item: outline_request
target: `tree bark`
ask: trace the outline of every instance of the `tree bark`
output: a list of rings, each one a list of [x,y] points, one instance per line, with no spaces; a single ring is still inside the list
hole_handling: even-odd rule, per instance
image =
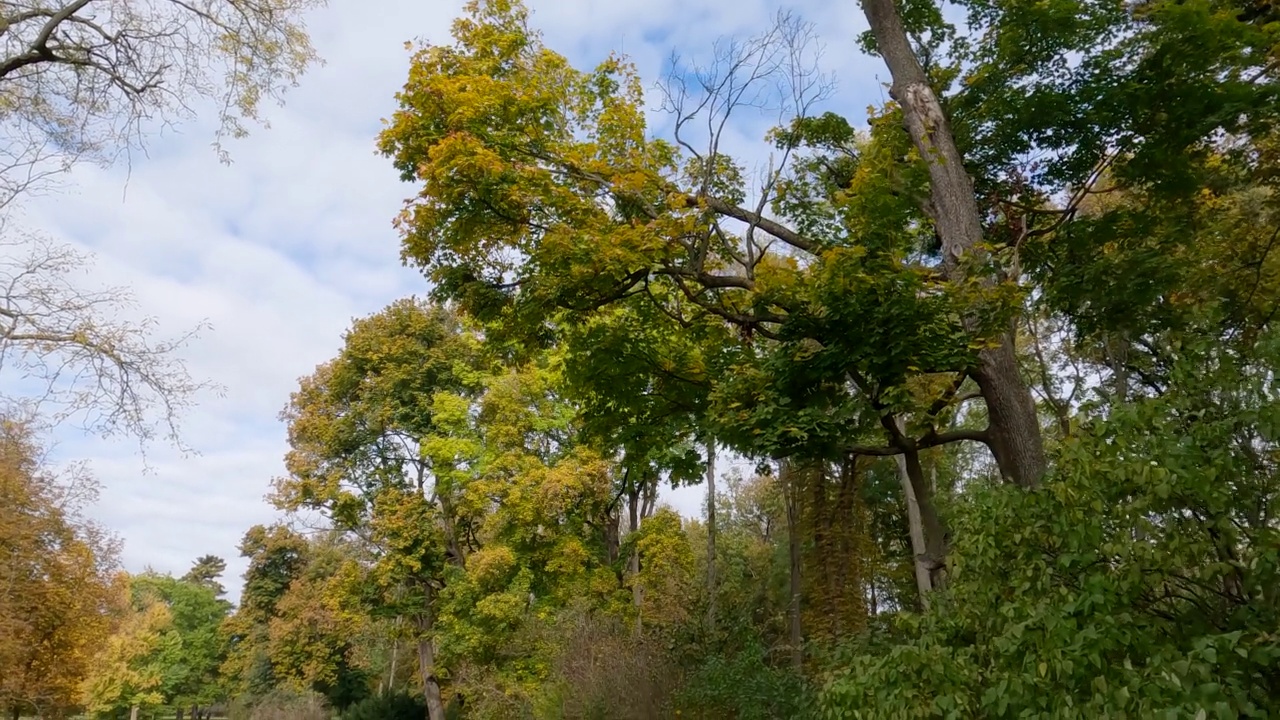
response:
[[[915,573],[922,609],[929,609],[929,593],[945,586],[946,559],[948,551],[945,528],[937,512],[930,486],[925,480],[918,452],[914,449],[895,456],[907,509],[909,531],[914,561]]]
[[[130,713],[130,720],[137,720],[139,711],[139,706],[135,704],[131,706]]]
[[[707,497],[707,551],[708,555],[707,564],[707,591],[708,601],[707,622],[709,630],[714,633],[716,624],[716,587],[717,579],[716,556],[716,491],[715,487],[716,459],[716,448],[713,440],[707,440],[706,445],[707,456],[706,467]]]
[[[1003,477],[1007,480],[1025,488],[1032,488],[1039,484],[1047,468],[1047,464],[1039,418],[1030,389],[1021,375],[1014,350],[1012,334],[1006,334],[998,347],[980,351],[978,365],[973,375],[982,393],[988,410],[990,447]]]
[[[803,631],[801,617],[801,555],[798,500],[793,469],[789,460],[783,460],[780,465],[780,480],[782,484],[788,525],[789,565],[789,602],[788,606],[789,634],[792,667],[798,672],[803,669]]]
[[[908,39],[894,0],[862,0],[861,4],[880,53],[892,76],[891,96],[900,104],[907,130],[930,173],[930,210],[942,245],[943,265],[951,282],[966,280],[961,258],[976,250],[983,237],[981,217],[974,193],[972,180],[966,171],[949,122]],[[990,448],[1005,479],[1024,487],[1035,487],[1048,467],[1039,422],[1030,389],[1019,372],[1014,351],[1014,338],[1010,329],[1000,336],[998,346],[981,350],[973,374],[983,394],[989,413]]]
[[[433,619],[429,613],[424,613],[417,618],[419,634],[417,644],[419,667],[428,713],[428,720],[445,720],[445,712],[439,683],[435,673],[435,653],[434,640],[429,636],[433,626]]]
[[[393,641],[386,687],[386,693],[390,693],[393,689],[395,685],[396,676],[400,643],[399,637],[396,637]],[[399,626],[399,617],[395,625]]]
[[[608,561],[611,566],[619,559],[620,545],[620,533],[621,513],[619,508],[611,508],[605,519],[605,543]]]
[[[633,547],[631,555],[628,561],[628,572],[632,585],[633,603],[636,613],[636,625],[635,630],[637,635],[641,634],[643,627],[641,613],[643,602],[643,591],[639,583],[640,560],[638,547]],[[642,501],[640,484],[636,483],[629,488],[629,533],[634,533],[638,531],[642,512],[640,506]]]
[[[905,456],[898,454],[895,459],[903,494],[906,501],[909,534],[914,563],[916,582],[922,609],[927,610],[929,605],[928,595],[933,589],[930,574],[921,560],[926,550],[919,503],[909,477]]]

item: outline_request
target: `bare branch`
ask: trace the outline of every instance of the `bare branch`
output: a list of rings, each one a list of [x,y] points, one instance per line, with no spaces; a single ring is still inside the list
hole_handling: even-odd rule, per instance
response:
[[[199,97],[219,102],[219,129],[214,144],[225,161],[222,139],[244,135],[246,121],[260,121],[261,100],[278,100],[316,58],[302,24],[302,14],[326,0],[13,0],[0,4],[0,128],[4,134],[0,159],[0,208],[78,159],[90,158],[105,163],[132,148],[141,147],[147,123],[165,126],[192,116],[191,103]]]
[[[128,293],[116,287],[92,293],[78,288],[68,276],[87,267],[87,258],[67,247],[57,246],[40,237],[0,237],[0,406],[0,412],[10,416],[34,416],[49,425],[76,419],[86,431],[104,435],[129,434],[144,444],[159,435],[186,451],[178,435],[178,420],[197,392],[213,386],[192,380],[176,353],[202,329],[203,325],[173,340],[157,341],[151,338],[154,321],[131,322],[117,317],[132,304]]]

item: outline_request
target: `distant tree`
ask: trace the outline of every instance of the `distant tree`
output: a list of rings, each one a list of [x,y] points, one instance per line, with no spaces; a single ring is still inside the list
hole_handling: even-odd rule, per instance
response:
[[[269,527],[255,526],[248,531],[240,549],[249,562],[240,608],[222,624],[221,632],[228,650],[221,671],[226,692],[251,704],[274,692],[319,692],[331,706],[341,709],[368,695],[367,657],[356,657],[356,644],[368,640],[369,617],[345,612],[336,599],[336,586],[346,581],[345,571],[353,560],[352,548],[331,534],[308,538],[283,525]]]
[[[214,591],[216,596],[220,597],[225,594],[225,588],[218,580],[226,570],[226,562],[222,558],[212,555],[205,555],[197,559],[190,570],[182,577],[183,581],[208,587]]]
[[[249,560],[249,566],[245,573],[239,609],[223,623],[222,633],[227,644],[227,654],[221,672],[230,693],[235,696],[261,696],[271,691],[276,683],[269,652],[268,626],[278,604],[293,581],[300,576],[307,559],[307,545],[304,537],[281,525],[269,526],[255,525],[247,531],[240,545],[241,556]]]
[[[83,684],[83,704],[88,714],[93,717],[114,716],[127,709],[131,720],[136,720],[140,711],[160,706],[164,701],[163,688],[167,669],[164,664],[165,650],[177,639],[170,631],[173,621],[169,608],[158,596],[147,594],[127,604],[114,633],[105,642],[96,656],[92,671]]]
[[[219,634],[221,626],[231,609],[231,603],[218,597],[217,592],[208,585],[153,573],[145,573],[133,578],[132,586],[135,606],[156,597],[168,607],[172,622],[161,645],[158,664],[164,668],[164,681],[160,689],[164,704],[177,707],[208,706],[222,697],[218,674],[225,655],[225,646]]]

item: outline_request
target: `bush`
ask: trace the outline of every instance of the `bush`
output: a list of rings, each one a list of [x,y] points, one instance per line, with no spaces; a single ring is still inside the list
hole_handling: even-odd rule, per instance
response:
[[[1275,717],[1280,715],[1280,639],[1275,630],[1280,622],[1280,536],[1271,513],[1236,510],[1278,506],[1280,479],[1271,461],[1261,462],[1260,442],[1239,429],[1256,424],[1255,437],[1278,437],[1280,407],[1268,399],[1231,408],[1225,391],[1212,398],[1169,391],[1163,398],[1119,406],[1063,443],[1054,476],[1033,492],[1004,487],[975,490],[958,505],[950,524],[956,532],[951,586],[923,616],[900,616],[896,636],[881,647],[857,647],[827,676],[820,701],[823,718],[981,717],[985,718],[1170,717]],[[1194,392],[1214,385],[1186,383]]]
[[[769,720],[800,717],[805,693],[804,680],[788,669],[771,666],[767,661],[765,647],[759,643],[753,643],[735,651],[710,655],[692,669],[677,697],[677,706],[685,718],[731,718],[735,720]]]
[[[250,703],[242,700],[232,703],[228,710],[229,720],[332,720],[333,715],[323,695],[313,692],[299,692],[284,690],[276,690]]]
[[[402,693],[395,693],[368,697],[350,706],[342,715],[343,720],[422,720],[426,715],[426,705],[423,698]]]
[[[670,690],[678,673],[654,639],[636,636],[633,629],[613,618],[569,615],[561,620],[557,628],[562,644],[554,662],[548,690],[540,702],[538,716],[579,720],[646,720],[670,717]]]

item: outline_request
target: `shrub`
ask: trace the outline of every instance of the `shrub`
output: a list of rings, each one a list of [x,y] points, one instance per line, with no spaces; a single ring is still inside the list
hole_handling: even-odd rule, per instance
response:
[[[423,698],[402,693],[394,693],[369,697],[350,706],[342,715],[342,720],[422,720],[426,715],[426,706]]]
[[[230,720],[332,720],[333,715],[327,703],[321,694],[309,691],[299,692],[278,689],[250,703],[242,700],[232,703],[228,710]]]
[[[767,661],[765,648],[761,643],[755,642],[734,651],[710,655],[692,668],[677,696],[677,705],[683,717],[743,720],[769,720],[799,717],[806,692],[802,679],[788,669],[771,666]]]
[[[1276,507],[1280,485],[1273,461],[1260,461],[1262,437],[1277,438],[1280,410],[1269,395],[1247,403],[1248,377],[1230,394],[1205,381],[1173,388],[1162,397],[1119,406],[1062,443],[1055,474],[1034,492],[1002,487],[974,490],[958,506],[950,523],[957,538],[951,562],[952,584],[923,616],[900,616],[897,639],[884,647],[855,649],[826,679],[820,702],[823,718],[981,717],[985,718],[1170,717],[1276,717],[1280,712],[1280,637],[1276,634],[1280,613],[1280,538],[1272,511],[1247,509]]]

